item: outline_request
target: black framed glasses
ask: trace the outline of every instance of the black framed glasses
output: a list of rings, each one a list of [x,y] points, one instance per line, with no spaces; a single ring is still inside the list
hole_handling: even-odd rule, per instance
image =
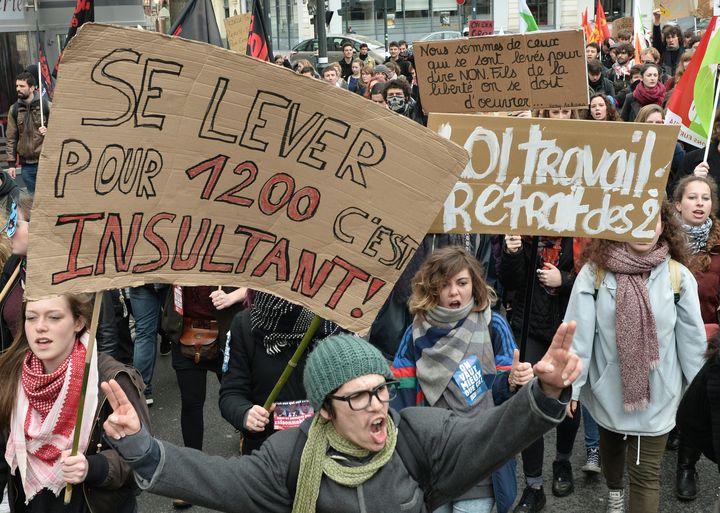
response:
[[[329,395],[331,399],[347,402],[351,410],[356,411],[361,411],[367,409],[370,405],[373,397],[377,398],[382,403],[388,403],[396,397],[399,385],[399,382],[393,380],[384,382],[370,390],[359,391],[345,396]]]

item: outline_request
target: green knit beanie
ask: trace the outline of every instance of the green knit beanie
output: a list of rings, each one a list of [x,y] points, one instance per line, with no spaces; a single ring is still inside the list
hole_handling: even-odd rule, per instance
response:
[[[318,343],[309,356],[304,371],[304,386],[310,403],[316,413],[318,413],[327,395],[340,387],[345,383],[357,377],[372,374],[384,375],[388,380],[393,379],[393,375],[387,362],[378,349],[359,337],[348,334],[333,335]]]

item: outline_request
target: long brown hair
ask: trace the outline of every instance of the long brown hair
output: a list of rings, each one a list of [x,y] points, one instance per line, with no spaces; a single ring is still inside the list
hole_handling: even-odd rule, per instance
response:
[[[27,303],[24,302],[21,310],[22,314],[17,333],[13,343],[0,357],[0,432],[9,427],[12,413],[17,397],[17,389],[20,379],[24,360],[30,350],[24,326]],[[84,319],[85,327],[78,335],[82,334],[88,329],[91,317],[92,303],[91,296],[84,294],[64,294],[74,319]]]
[[[701,177],[703,176],[688,175],[677,183],[673,196],[673,199],[676,205],[681,202],[689,183],[698,182],[704,183],[709,187],[711,199],[711,208],[709,217],[712,223],[707,243],[704,249],[695,254],[689,256],[689,268],[696,277],[701,273],[705,272],[709,269],[711,262],[710,252],[720,241],[720,222],[718,222],[717,213],[719,205],[718,200],[718,188],[714,179],[709,176]]]
[[[657,242],[667,242],[671,258],[688,267],[689,267],[689,255],[686,244],[684,235],[677,216],[673,212],[673,208],[670,202],[666,201],[662,203],[661,212],[662,232]],[[609,256],[609,252],[612,247],[624,244],[625,243],[603,239],[593,239],[590,243],[586,245],[583,251],[583,262],[595,264],[599,268],[604,269]]]
[[[487,284],[483,277],[483,270],[480,262],[462,246],[449,246],[437,250],[429,256],[414,276],[412,282],[412,292],[409,302],[409,309],[412,314],[429,311],[437,306],[439,302],[440,293],[445,282],[464,270],[468,270],[470,275],[473,289],[473,295],[478,311],[482,311],[488,307],[495,301],[496,297],[494,290]]]

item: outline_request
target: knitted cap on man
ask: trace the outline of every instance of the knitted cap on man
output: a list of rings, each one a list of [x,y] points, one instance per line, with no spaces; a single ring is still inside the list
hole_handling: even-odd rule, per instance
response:
[[[361,338],[348,334],[332,335],[317,344],[315,348],[310,354],[306,363],[304,373],[304,386],[309,400],[316,413],[319,412],[326,396],[347,382],[358,377],[371,374],[377,374],[385,376],[389,380],[394,378],[387,361],[377,349]]]

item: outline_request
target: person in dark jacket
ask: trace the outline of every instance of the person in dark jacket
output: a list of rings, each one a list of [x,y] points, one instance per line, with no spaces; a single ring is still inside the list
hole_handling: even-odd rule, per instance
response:
[[[136,370],[121,364],[107,355],[93,352],[88,370],[78,454],[71,457],[67,448],[71,446],[89,339],[87,332],[92,305],[90,296],[69,294],[26,303],[21,319],[23,328],[17,341],[0,359],[0,451],[4,456],[0,461],[0,491],[8,484],[8,502],[11,513],[133,513],[137,511],[135,482],[129,467],[103,439],[102,424],[113,411],[98,383],[111,379],[118,383],[144,424],[149,427],[149,414],[142,395],[143,382]],[[74,485],[71,502],[65,506],[63,494],[67,482]]]
[[[394,79],[387,83],[383,89],[382,93],[383,97],[387,104],[389,109],[410,119],[422,125],[423,121],[422,115],[415,101],[411,95],[411,87],[407,80],[399,79]]]
[[[275,296],[261,292],[254,292],[251,306],[233,318],[225,354],[225,367],[219,395],[219,406],[222,417],[242,433],[241,453],[247,455],[258,449],[267,438],[275,432],[273,411],[268,411],[262,406],[293,355],[315,315],[306,309]],[[281,402],[300,401],[308,399],[302,383],[302,374],[309,349],[302,357],[277,398]],[[341,330],[336,324],[325,320],[312,339],[317,341]]]
[[[529,327],[524,356],[524,361],[534,364],[540,359],[547,349],[557,328],[563,320],[576,275],[573,238],[567,237],[540,237],[537,255],[531,254],[532,244],[529,237],[505,236],[505,249],[502,255],[500,276],[507,292],[512,293],[512,312],[511,325],[516,341],[521,341],[521,337],[526,307],[525,302],[527,284],[528,266],[533,270],[534,283],[528,322]],[[557,428],[556,447],[556,456],[553,466],[552,494],[560,497],[568,495],[574,491],[574,483],[570,459],[581,416],[579,410],[572,418],[568,416]],[[541,437],[523,451],[522,456],[526,487],[519,503],[514,512],[519,513],[533,513],[541,510],[546,502],[542,475],[544,448],[544,441]]]
[[[126,292],[122,289],[106,289],[103,294],[96,336],[96,340],[98,351],[106,353],[122,363],[132,365],[133,359],[133,342],[130,327],[130,315],[129,300],[126,296]]]
[[[718,293],[720,289],[720,223],[717,218],[718,204],[717,184],[709,177],[691,175],[682,179],[677,185],[673,199],[682,228],[686,235],[688,250],[690,254],[689,268],[693,273],[697,281],[701,313],[707,337],[711,338],[718,330],[718,311],[720,304]],[[676,486],[676,496],[682,500],[694,500],[697,494],[696,464],[700,456],[700,449],[685,444],[679,435]]]
[[[701,452],[714,463],[719,463],[720,443],[720,332],[716,332],[708,341],[708,348],[706,354],[706,361],[686,390],[677,411],[676,422],[680,435],[681,447],[694,454],[695,461]],[[695,472],[694,464],[689,469],[683,460],[684,456],[678,452],[678,479],[682,478],[682,473],[691,472],[694,476]],[[718,511],[720,504],[719,498],[713,511]]]
[[[207,373],[214,373],[220,383],[223,358],[222,351],[217,350],[214,355],[210,353],[204,358],[195,355],[192,346],[189,354],[183,351],[188,346],[183,346],[179,339],[186,335],[192,337],[199,329],[211,331],[215,339],[212,343],[219,349],[223,347],[233,317],[240,309],[245,289],[225,290],[207,286],[180,287],[180,315],[176,308],[174,287],[169,297],[171,304],[166,306],[166,325],[176,324],[181,317],[182,329],[178,336],[176,331],[172,336],[171,355],[172,365],[176,375],[181,401],[181,410],[180,419],[183,441],[186,447],[202,450],[204,438],[204,406],[207,395]],[[239,296],[233,300],[228,300],[227,306],[218,304],[216,298],[219,294],[223,297],[232,295]],[[189,503],[177,498],[172,503],[177,508],[190,507]]]
[[[592,90],[594,94],[603,93],[607,96],[615,97],[615,88],[613,82],[603,75],[604,68],[601,62],[596,59],[594,59],[587,62],[588,85]]]
[[[661,61],[664,73],[671,77],[675,75],[676,68],[681,56],[685,50],[683,45],[684,39],[680,28],[676,26],[667,26],[661,30],[660,25],[661,13],[660,9],[653,10],[653,24],[652,41],[653,47],[657,49],[661,56]]]
[[[665,85],[659,81],[661,71],[659,66],[653,63],[643,65],[640,71],[641,75],[641,79],[633,89],[631,95],[626,96],[622,109],[621,116],[624,121],[633,122],[641,108],[648,105],[655,104],[662,107],[666,92]]]
[[[16,178],[16,168],[18,161],[22,169],[23,180],[29,192],[34,194],[37,173],[39,156],[47,129],[50,105],[47,99],[41,101],[40,96],[36,90],[36,77],[25,71],[18,75],[15,82],[18,101],[12,105],[7,115],[6,148],[8,167],[7,171],[12,178]]]
[[[576,367],[577,357],[567,350],[573,339],[575,323],[561,325],[547,354],[533,369],[537,378],[521,389],[515,396],[480,419],[463,419],[442,408],[407,408],[398,414],[387,406],[397,388],[388,364],[378,351],[356,335],[334,335],[317,344],[307,360],[303,382],[316,414],[299,428],[283,430],[268,439],[261,450],[241,458],[224,459],[152,439],[119,388],[112,381],[101,384],[111,398],[115,412],[104,425],[106,438],[133,467],[139,487],[163,495],[179,495],[191,502],[222,511],[262,511],[268,513],[347,513],[361,511],[401,511],[415,513],[433,511],[461,494],[523,447],[528,441],[541,435],[564,417],[569,388],[582,369]]]

